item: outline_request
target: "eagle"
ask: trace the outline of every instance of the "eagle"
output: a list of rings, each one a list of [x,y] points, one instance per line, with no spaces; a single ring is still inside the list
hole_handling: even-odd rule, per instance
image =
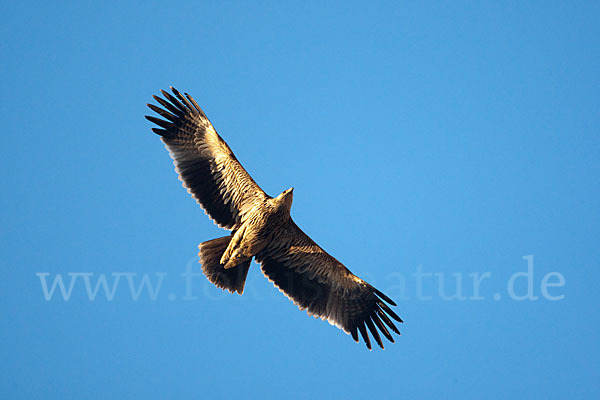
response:
[[[392,321],[404,322],[390,307],[396,305],[390,298],[354,274],[339,261],[324,250],[299,228],[290,216],[293,194],[293,187],[274,197],[267,195],[242,166],[228,145],[218,134],[194,98],[171,87],[171,93],[161,89],[162,96],[152,96],[162,107],[148,103],[149,108],[161,117],[144,116],[158,126],[151,129],[160,136],[174,161],[175,168],[183,185],[207,214],[218,226],[231,231],[229,235],[199,244],[199,257],[203,273],[215,286],[233,293],[242,294],[252,259],[259,263],[263,274],[283,293],[302,310],[315,317],[323,319],[341,329],[359,343],[359,333],[370,351],[371,343],[367,328],[380,348],[385,348],[379,332],[393,343],[394,339],[389,330],[401,335]]]

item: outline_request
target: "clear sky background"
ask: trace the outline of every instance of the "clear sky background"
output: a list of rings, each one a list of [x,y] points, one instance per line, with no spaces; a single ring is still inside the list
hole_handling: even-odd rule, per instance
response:
[[[155,398],[530,398],[594,398],[600,395],[599,328],[600,224],[600,5],[596,2],[283,2],[105,2],[3,2],[0,51],[3,93],[0,100],[3,128],[1,219],[2,277],[0,281],[0,397],[8,399]],[[180,185],[167,152],[144,118],[150,97],[170,84],[193,95],[252,176],[272,196],[294,185],[293,218],[310,236],[355,272],[398,301],[397,311],[405,320],[396,343],[371,352],[334,327],[301,313],[252,266],[244,296],[225,294],[200,277],[191,279],[193,300],[184,300],[186,267],[197,273],[197,243],[226,234],[214,226]],[[93,301],[87,296],[83,275],[75,276],[71,296],[64,301],[59,288],[46,300],[38,272],[50,286],[59,273],[69,288],[69,273],[87,273],[93,289],[101,273],[113,284],[116,273],[124,273],[110,302],[101,288]],[[164,279],[154,301],[144,288],[137,301],[131,297],[128,278],[137,286],[145,273],[153,284]],[[517,276],[510,297],[510,276],[528,270],[528,255],[532,255],[531,288],[536,300],[515,300],[528,292],[527,277]],[[477,301],[471,275],[484,276]],[[464,300],[444,298],[457,292],[459,279]]]

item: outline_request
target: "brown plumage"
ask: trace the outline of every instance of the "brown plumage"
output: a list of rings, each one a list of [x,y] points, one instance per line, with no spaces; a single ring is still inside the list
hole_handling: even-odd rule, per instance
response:
[[[386,303],[396,305],[391,299],[352,273],[341,263],[322,249],[296,225],[289,214],[293,198],[293,189],[289,189],[274,198],[267,195],[243,168],[227,144],[216,132],[204,113],[192,97],[171,88],[173,95],[162,90],[164,98],[153,96],[164,109],[148,103],[150,108],[164,118],[145,117],[160,127],[151,129],[159,135],[169,151],[183,185],[216,224],[231,231],[231,235],[201,243],[199,254],[204,274],[217,287],[242,294],[251,260],[255,258],[267,278],[301,309],[316,317],[324,319],[348,333],[358,342],[360,333],[369,350],[371,346],[367,328],[379,346],[384,348],[379,331],[390,341],[395,342],[389,330],[401,334],[390,318],[403,322]]]

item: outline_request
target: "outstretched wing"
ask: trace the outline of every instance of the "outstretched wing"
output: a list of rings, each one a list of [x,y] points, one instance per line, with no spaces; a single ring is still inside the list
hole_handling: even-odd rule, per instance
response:
[[[238,228],[249,210],[268,197],[241,165],[225,141],[219,136],[206,116],[193,98],[185,92],[185,97],[171,86],[174,96],[165,91],[161,91],[164,97],[152,96],[164,109],[148,103],[150,108],[165,119],[161,119],[151,116],[145,117],[160,127],[151,129],[159,135],[169,151],[183,185],[215,222],[221,227],[233,230]]]
[[[322,249],[290,219],[284,226],[279,227],[274,240],[261,252],[256,257],[264,274],[291,300],[302,310],[306,309],[308,314],[326,320],[351,335],[357,343],[359,330],[368,348],[372,348],[366,328],[368,328],[378,345],[383,348],[379,330],[390,341],[395,342],[385,325],[396,333],[400,333],[389,317],[401,323],[402,321],[385,302],[395,306],[392,300],[369,284],[353,274],[341,263]]]

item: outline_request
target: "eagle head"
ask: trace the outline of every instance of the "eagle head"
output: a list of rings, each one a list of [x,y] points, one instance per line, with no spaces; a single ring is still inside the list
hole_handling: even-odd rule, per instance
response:
[[[288,212],[290,211],[293,199],[293,192],[294,188],[293,187],[291,188],[286,190],[281,193],[276,199],[278,203],[279,203],[286,208]]]

